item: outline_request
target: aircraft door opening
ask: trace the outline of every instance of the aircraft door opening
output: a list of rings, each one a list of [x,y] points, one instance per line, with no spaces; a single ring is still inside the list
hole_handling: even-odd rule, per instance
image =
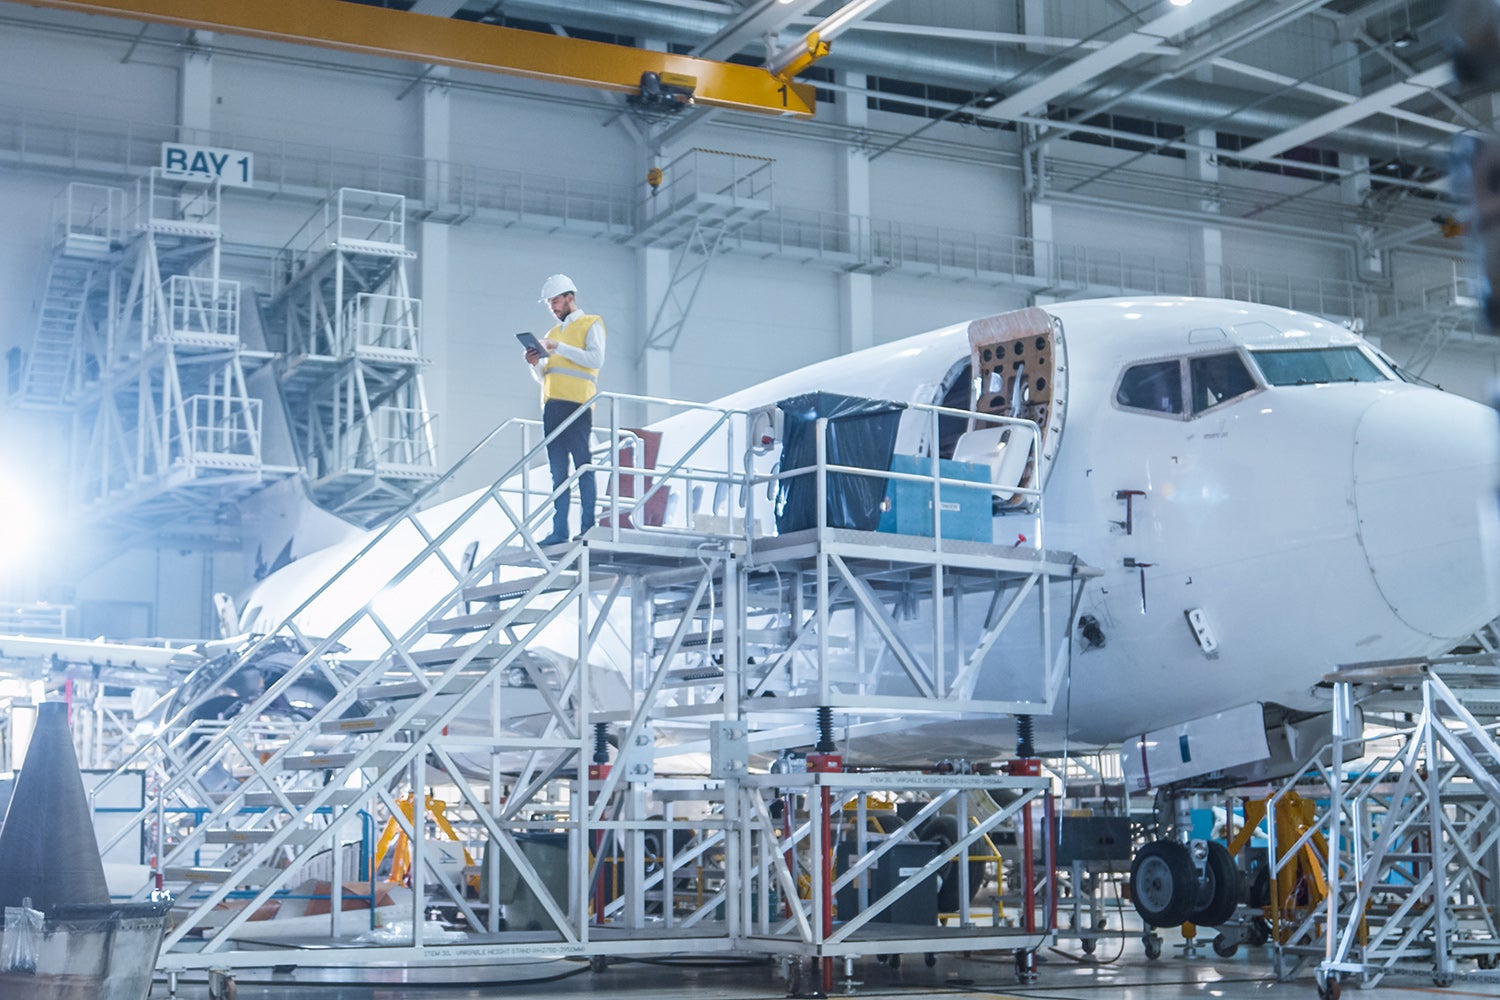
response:
[[[951,458],[990,465],[996,483],[1026,487],[1042,486],[1061,435],[1066,395],[1065,349],[1060,322],[1040,308],[1028,308],[973,321],[969,326],[972,412],[966,432],[955,441]],[[987,421],[984,416],[1025,419],[1036,423],[1040,431],[1040,477],[1037,473],[1038,461],[1013,428]],[[1024,496],[1015,493],[1009,502],[1020,503]]]

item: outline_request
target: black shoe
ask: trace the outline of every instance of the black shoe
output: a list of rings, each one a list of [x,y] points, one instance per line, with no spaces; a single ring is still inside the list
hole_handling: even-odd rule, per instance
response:
[[[572,541],[577,542],[582,541],[594,525],[590,524],[582,526],[578,534],[573,537]]]
[[[565,532],[554,531],[547,536],[539,541],[538,545],[544,547],[561,544],[569,540]]]

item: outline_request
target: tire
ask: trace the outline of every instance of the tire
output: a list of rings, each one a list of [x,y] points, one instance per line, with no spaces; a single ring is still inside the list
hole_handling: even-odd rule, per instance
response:
[[[1198,888],[1196,871],[1186,846],[1172,841],[1158,840],[1145,845],[1135,853],[1131,868],[1130,892],[1133,904],[1144,922],[1150,927],[1167,927],[1180,925],[1188,920],[1196,905]]]
[[[1270,870],[1269,865],[1262,863],[1257,863],[1252,869],[1249,881],[1249,888],[1247,902],[1253,908],[1262,909],[1270,905],[1271,885]]]
[[[937,876],[938,881],[937,904],[940,914],[958,911],[961,905],[958,866],[959,861],[955,859],[939,869]],[[919,828],[917,834],[917,840],[937,842],[941,850],[945,850],[958,840],[958,823],[952,816],[938,816],[930,819]],[[969,885],[971,897],[983,886],[985,879],[985,867],[983,862],[968,861]]]
[[[1207,845],[1207,855],[1203,880],[1199,886],[1197,896],[1197,905],[1187,918],[1194,924],[1206,927],[1219,927],[1234,916],[1241,894],[1241,876],[1226,847],[1211,840]]]

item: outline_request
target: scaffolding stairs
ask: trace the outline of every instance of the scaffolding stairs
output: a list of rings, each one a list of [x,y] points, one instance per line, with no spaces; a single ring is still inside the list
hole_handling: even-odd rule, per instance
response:
[[[77,381],[81,338],[96,260],[57,252],[50,262],[31,347],[23,366],[20,389],[13,402],[20,407],[34,409],[62,409],[66,407],[68,394]]]
[[[405,264],[417,255],[405,246],[406,203],[402,196],[340,188],[319,208],[274,258],[272,277],[273,294],[262,309],[269,338],[283,351],[277,379],[288,409],[301,462],[310,475],[312,496],[323,508],[367,526],[403,509],[438,474],[435,436],[420,371],[429,363],[421,354],[421,301],[410,294]]]
[[[1493,655],[1353,665],[1332,676],[1336,717],[1365,719],[1363,727],[1336,726],[1333,740],[1314,765],[1326,783],[1328,807],[1307,832],[1323,845],[1323,897],[1297,921],[1288,922],[1278,952],[1278,968],[1285,979],[1306,963],[1315,963],[1321,991],[1336,993],[1342,983],[1357,981],[1367,989],[1388,977],[1423,978],[1442,988],[1461,980],[1490,981],[1500,957],[1500,778],[1500,713],[1496,704],[1500,667]],[[1367,752],[1357,766],[1343,765],[1346,749],[1363,741]]]
[[[795,883],[764,810],[765,789],[689,782],[681,794],[731,809],[696,846],[652,869],[646,838],[670,841],[670,820],[651,813],[658,756],[698,752],[726,732],[748,730],[736,774],[757,754],[813,742],[824,710],[843,711],[888,727],[912,707],[936,713],[993,710],[964,680],[1026,594],[1045,603],[1046,580],[1074,587],[1077,561],[1060,554],[852,532],[770,541],[668,525],[624,529],[625,515],[641,516],[652,490],[703,482],[705,455],[722,455],[723,440],[707,434],[639,496],[619,496],[620,482],[643,471],[613,458],[599,526],[578,542],[544,549],[535,542],[552,514],[541,463],[547,442],[532,443],[528,422],[514,420],[492,434],[487,444],[520,430],[522,453],[489,488],[422,513],[420,499],[378,531],[266,635],[251,639],[118,773],[148,765],[154,801],[137,819],[155,825],[155,869],[178,903],[161,962],[166,971],[264,962],[237,942],[253,915],[303,882],[313,858],[342,852],[371,816],[388,814],[412,844],[412,921],[436,904],[460,913],[472,936],[444,959],[542,947],[560,954],[632,954],[679,949],[682,927],[703,927],[702,948],[722,951],[745,945],[750,916],[732,881],[749,877],[756,893]],[[496,892],[476,899],[464,873],[442,868],[420,827],[402,813],[399,800],[423,801],[436,781],[458,796],[465,829],[494,848],[489,875],[512,868],[546,914],[542,939],[504,940]],[[890,625],[894,609],[930,600],[953,606],[970,590],[986,595],[979,625],[946,665]],[[869,947],[850,932],[824,941],[814,929],[816,897],[799,901],[792,918],[773,927],[761,911],[758,948],[807,954],[845,954]],[[527,837],[537,830],[567,833],[568,889],[552,886],[533,861]],[[1044,791],[1043,779],[954,775],[941,801],[1006,782],[1021,795],[986,830]],[[260,685],[232,719],[209,727],[194,713],[253,677]],[[681,864],[722,882],[699,899],[673,901],[665,873]],[[853,633],[879,637],[889,653],[841,645],[829,633],[832,616],[859,616]],[[839,806],[854,789],[893,778],[818,775],[808,787],[829,788]],[[264,721],[316,684],[328,688],[327,702],[298,711],[289,726]],[[924,931],[922,951],[972,947],[973,927],[934,943]],[[345,873],[336,860],[330,908],[341,914],[342,879],[371,880],[377,872]],[[296,664],[267,674],[264,651],[298,649]],[[618,756],[597,772],[605,727],[618,733]],[[905,683],[883,688],[874,667],[899,661]],[[378,959],[380,946],[354,946],[333,919],[337,947]],[[487,456],[481,446],[447,472],[434,491]],[[806,849],[829,852],[833,847],[803,823],[797,836]],[[611,427],[610,456],[635,435],[618,431],[617,413],[595,425]],[[757,875],[734,868],[733,851],[757,851]],[[851,571],[880,578],[880,594],[845,579]],[[749,413],[716,414],[743,438]],[[599,896],[607,871],[624,885],[617,896]],[[754,486],[748,471],[723,474],[729,486]],[[647,899],[673,913],[664,923],[647,917]],[[612,687],[603,660],[620,664],[624,685]],[[677,726],[680,735],[658,747],[657,725]],[[849,661],[826,672],[830,649]],[[1033,948],[1041,937],[1028,930],[1016,939]],[[367,659],[339,658],[346,646]]]

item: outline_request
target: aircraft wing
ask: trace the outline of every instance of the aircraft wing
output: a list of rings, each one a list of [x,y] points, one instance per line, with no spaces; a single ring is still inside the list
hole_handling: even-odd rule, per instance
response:
[[[50,667],[56,663],[85,668],[115,681],[169,678],[180,674],[203,662],[204,656],[194,648],[180,647],[175,648],[120,643],[99,639],[91,640],[11,635],[0,635],[0,674],[25,675],[39,663]]]

